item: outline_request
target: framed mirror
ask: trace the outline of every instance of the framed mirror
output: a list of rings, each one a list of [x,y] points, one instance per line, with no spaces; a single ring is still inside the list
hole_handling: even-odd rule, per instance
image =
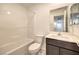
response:
[[[79,23],[79,4],[77,3],[75,4],[73,4],[70,9],[70,25],[78,25]]]
[[[50,27],[51,31],[60,32],[67,32],[67,17],[66,19],[67,6],[63,7],[53,10],[50,11],[50,17],[51,15],[50,20]]]

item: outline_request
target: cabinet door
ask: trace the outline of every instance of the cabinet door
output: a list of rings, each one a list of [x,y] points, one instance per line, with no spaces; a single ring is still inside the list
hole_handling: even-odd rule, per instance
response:
[[[59,55],[59,48],[54,46],[48,45],[46,47],[46,54],[49,55]]]
[[[60,55],[79,55],[79,53],[77,52],[76,52],[69,50],[61,48],[60,49]]]

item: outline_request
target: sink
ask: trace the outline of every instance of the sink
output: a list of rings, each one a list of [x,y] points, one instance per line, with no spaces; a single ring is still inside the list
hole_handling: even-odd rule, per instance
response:
[[[77,43],[79,42],[79,38],[78,38],[75,36],[69,33],[61,32],[62,33],[56,32],[52,33],[51,33],[46,36],[47,38],[51,38],[64,41]]]

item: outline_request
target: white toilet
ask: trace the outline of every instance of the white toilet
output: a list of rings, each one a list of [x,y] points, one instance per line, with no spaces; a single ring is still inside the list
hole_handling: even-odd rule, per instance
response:
[[[43,35],[38,35],[37,37],[38,41],[40,37],[41,42],[40,43],[38,42],[32,43],[30,46],[29,44],[28,50],[29,54],[33,55],[37,55],[35,54],[39,53],[40,50],[42,46],[44,40]]]

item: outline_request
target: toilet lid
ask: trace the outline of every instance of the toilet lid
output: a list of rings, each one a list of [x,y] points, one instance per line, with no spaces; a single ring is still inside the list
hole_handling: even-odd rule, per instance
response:
[[[40,44],[39,43],[35,43],[29,46],[29,50],[34,50],[39,48],[40,46]]]

